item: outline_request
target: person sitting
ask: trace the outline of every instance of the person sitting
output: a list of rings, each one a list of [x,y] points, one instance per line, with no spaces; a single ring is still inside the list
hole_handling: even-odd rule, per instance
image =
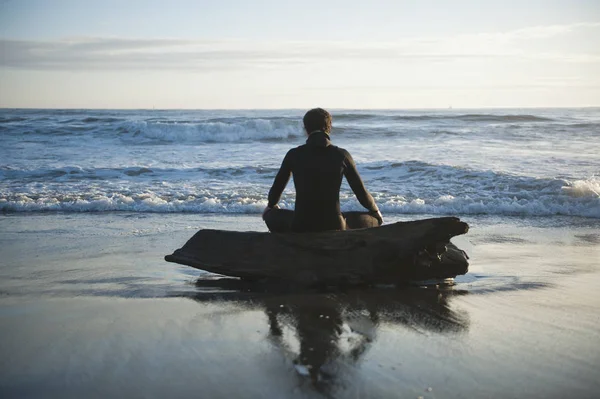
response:
[[[314,232],[347,229],[347,223],[340,209],[339,194],[343,176],[345,176],[351,188],[361,205],[369,211],[370,218],[375,218],[376,225],[383,224],[383,218],[372,196],[365,187],[349,152],[332,144],[330,136],[332,121],[330,113],[321,108],[310,109],[304,116],[303,122],[308,138],[305,144],[288,151],[276,176],[268,195],[268,204],[263,213],[263,220],[267,221],[267,216],[277,204],[291,176],[293,177],[296,194],[295,209],[290,229],[295,232]],[[372,222],[352,227],[372,227]]]

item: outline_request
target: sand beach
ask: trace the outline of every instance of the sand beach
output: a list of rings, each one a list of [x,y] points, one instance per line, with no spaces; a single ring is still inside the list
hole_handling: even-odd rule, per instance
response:
[[[429,398],[493,397],[516,398],[597,397],[600,384],[597,378],[600,365],[599,268],[600,250],[599,221],[573,217],[533,218],[478,216],[463,217],[471,226],[471,232],[453,240],[470,254],[472,263],[469,274],[457,278],[454,287],[429,287],[385,288],[321,292],[251,292],[244,286],[215,282],[215,278],[193,268],[166,263],[161,257],[183,244],[199,228],[266,231],[257,215],[128,214],[124,213],[60,214],[17,214],[0,216],[0,247],[3,251],[0,272],[0,394],[7,398],[44,397],[106,397],[301,398],[305,397],[374,398],[420,397]],[[412,219],[403,215],[387,221]]]

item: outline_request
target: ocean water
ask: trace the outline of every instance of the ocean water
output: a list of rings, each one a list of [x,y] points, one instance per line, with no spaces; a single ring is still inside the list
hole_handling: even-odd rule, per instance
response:
[[[286,151],[305,142],[301,120],[304,110],[185,111],[179,110],[4,110],[0,111],[0,210],[4,212],[92,212],[115,211],[167,213],[260,213],[266,204],[266,196]],[[385,215],[424,214],[542,216],[563,215],[600,219],[600,108],[577,109],[369,110],[333,110],[333,143],[350,151],[367,186]],[[342,210],[360,210],[360,206],[344,181],[341,196]],[[283,207],[294,208],[294,188],[290,181],[280,203]]]
[[[0,110],[0,397],[182,397],[297,398],[498,397],[509,398],[598,397],[600,262],[600,109],[509,109],[501,110],[386,111],[334,110],[333,142],[351,151],[367,186],[381,207],[387,223],[446,214],[459,215],[472,229],[452,241],[470,255],[470,273],[457,277],[454,287],[360,289],[355,291],[254,293],[215,284],[215,277],[190,267],[164,262],[164,256],[185,243],[199,228],[267,231],[260,217],[272,180],[287,150],[304,142],[301,120],[304,111],[154,111]],[[343,209],[361,209],[345,183],[342,194]],[[292,183],[283,197],[283,206],[294,207]],[[309,366],[323,379],[311,380]]]

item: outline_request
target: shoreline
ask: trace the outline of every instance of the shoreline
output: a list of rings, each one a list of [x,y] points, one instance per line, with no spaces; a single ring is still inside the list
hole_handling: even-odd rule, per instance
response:
[[[36,214],[0,215],[0,245],[3,261],[0,267],[0,393],[6,398],[31,396],[62,397],[90,396],[187,397],[194,394],[209,397],[371,397],[375,398],[422,397],[596,397],[600,389],[596,376],[600,361],[600,320],[596,317],[600,299],[596,289],[600,282],[600,220],[568,217],[534,218],[461,217],[471,225],[470,232],[455,242],[472,257],[469,274],[457,277],[455,286],[435,289],[411,288],[298,293],[246,292],[210,282],[215,279],[195,269],[167,263],[161,257],[179,247],[200,228],[266,231],[259,215],[126,214],[113,212],[98,214]],[[399,215],[399,219],[415,219],[414,215]],[[320,371],[315,378],[309,371],[314,367]],[[386,224],[398,220],[388,216]]]

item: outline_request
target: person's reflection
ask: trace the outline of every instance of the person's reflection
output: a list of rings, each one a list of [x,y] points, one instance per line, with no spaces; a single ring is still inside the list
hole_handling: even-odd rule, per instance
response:
[[[240,302],[250,307],[260,307],[265,311],[269,326],[268,336],[271,342],[291,357],[297,372],[301,375],[307,376],[317,388],[327,388],[338,379],[344,370],[352,369],[363,357],[375,340],[379,324],[383,323],[405,327],[421,332],[452,333],[464,331],[469,325],[468,316],[463,312],[455,310],[450,306],[450,298],[467,292],[451,289],[443,289],[405,288],[407,289],[363,290],[340,293],[320,294],[316,293],[290,294],[272,294],[244,292],[222,294],[217,298],[221,301],[229,301]],[[299,345],[299,353],[293,353],[283,333],[286,328],[294,332]],[[214,296],[208,296],[198,293],[195,299],[203,302],[215,300]]]
[[[380,322],[404,326],[417,331],[427,331],[441,333],[462,331],[468,327],[468,319],[465,314],[452,310],[449,305],[449,297],[464,293],[456,290],[420,289],[416,288],[403,290],[374,290],[332,295],[299,295],[269,299],[263,301],[268,319],[271,341],[280,346],[286,346],[282,339],[282,322],[294,329],[299,343],[299,353],[294,360],[294,366],[301,375],[310,376],[311,381],[320,388],[332,383],[340,367],[355,364],[365,355],[375,338],[376,331]]]
[[[308,375],[315,384],[329,376],[323,367],[327,362],[337,358],[341,355],[338,343],[344,321],[336,304],[322,297],[320,303],[304,303],[305,298],[297,301],[286,301],[285,306],[268,304],[265,310],[269,321],[269,329],[271,336],[281,337],[282,331],[278,316],[288,317],[291,325],[295,330],[300,346],[299,354],[294,361],[295,368],[302,375]],[[282,341],[274,340],[280,343]]]

